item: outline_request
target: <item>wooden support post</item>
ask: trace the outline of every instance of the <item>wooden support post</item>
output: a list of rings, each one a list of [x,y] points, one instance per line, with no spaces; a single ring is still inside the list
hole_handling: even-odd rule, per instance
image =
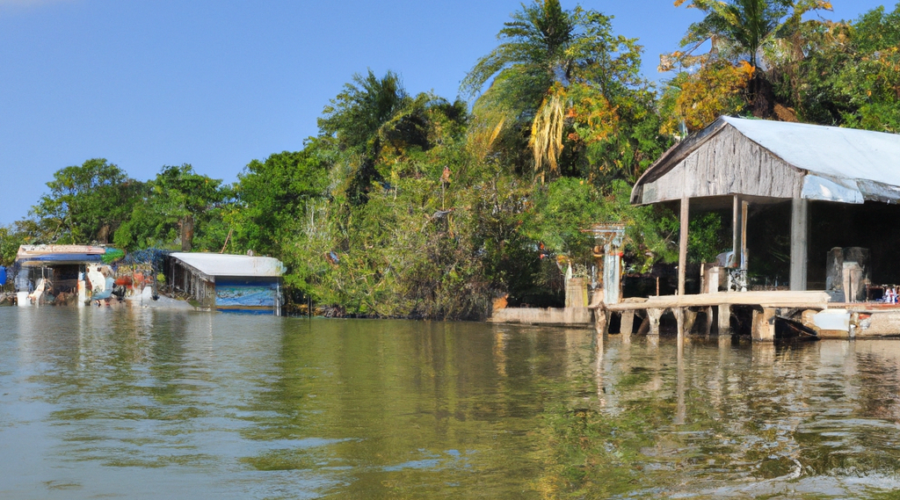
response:
[[[718,305],[718,334],[721,335],[729,334],[731,331],[730,321],[731,313],[731,305]]]
[[[742,213],[740,196],[735,195],[733,199],[733,222],[732,226],[733,232],[733,239],[732,250],[734,254],[734,263],[736,267],[739,267],[742,259],[741,251],[743,246],[741,239],[741,231],[743,226],[742,217],[741,218]]]
[[[648,336],[659,336],[660,319],[664,311],[663,309],[647,309],[647,315],[649,322],[649,329]]]
[[[719,335],[717,338],[718,347],[721,349],[726,349],[731,347],[732,343],[732,337],[725,335]]]
[[[639,335],[648,335],[650,330],[650,321],[648,315],[644,314],[641,318],[641,323],[638,328],[637,333]]]
[[[747,232],[748,216],[749,202],[742,200],[741,203],[741,254],[742,260],[738,264],[741,269],[745,271],[747,270],[749,259],[747,252],[748,245]]]
[[[689,219],[689,198],[684,194],[681,200],[680,213],[679,244],[678,282],[678,295],[681,296],[685,295],[685,286],[686,276],[688,241]]]
[[[711,334],[714,317],[713,314],[714,308],[711,306],[705,308],[706,321],[705,328],[705,332],[704,332],[706,336],[710,336]]]
[[[808,230],[808,200],[800,198],[794,198],[792,202],[790,274],[790,289],[793,291],[805,291],[807,287]]]
[[[698,312],[689,308],[684,308],[684,331],[686,334],[690,334],[696,322]]]
[[[608,330],[608,323],[609,313],[605,307],[601,305],[601,306],[595,309],[594,308],[595,327],[597,335],[602,337]]]
[[[685,308],[678,307],[673,309],[672,311],[676,319],[677,327],[677,335],[680,340],[685,333]]]
[[[775,314],[776,310],[773,308],[764,308],[761,310],[753,310],[752,333],[753,342],[770,342],[775,340]]]
[[[633,331],[634,315],[635,315],[634,310],[629,310],[621,312],[620,330],[620,334],[624,337],[630,337]]]

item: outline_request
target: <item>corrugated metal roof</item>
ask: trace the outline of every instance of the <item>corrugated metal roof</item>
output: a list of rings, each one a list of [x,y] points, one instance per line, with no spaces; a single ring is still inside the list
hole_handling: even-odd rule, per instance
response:
[[[854,129],[816,125],[723,117],[722,119],[747,137],[793,166],[815,174],[817,178],[806,178],[803,189],[803,198],[854,203],[861,203],[864,199],[883,201],[900,200],[900,135]]]
[[[21,245],[18,250],[17,257],[24,257],[39,256],[51,254],[77,254],[102,255],[106,253],[106,248],[97,246],[75,245]]]
[[[33,267],[101,262],[103,256],[107,251],[105,247],[78,245],[21,245],[18,250],[16,260],[20,264],[27,267]]]
[[[669,149],[638,180],[632,193],[632,203],[646,203],[644,188],[651,189],[695,153],[728,129],[733,130],[800,174],[795,194],[805,199],[859,204],[865,201],[900,202],[900,135],[846,128],[742,118],[721,117],[712,124]],[[757,175],[753,170],[747,171],[746,159],[740,156],[748,152],[729,149],[698,156],[695,161],[716,163],[700,170],[719,170],[721,174],[731,168],[735,175]],[[697,182],[710,182],[714,179],[693,179]],[[741,194],[739,186],[732,194]],[[741,186],[738,178],[733,185]],[[758,193],[743,193],[760,196]]]
[[[263,277],[280,277],[285,271],[285,267],[278,259],[267,257],[222,254],[200,253],[171,253],[171,257],[179,260],[208,276]]]

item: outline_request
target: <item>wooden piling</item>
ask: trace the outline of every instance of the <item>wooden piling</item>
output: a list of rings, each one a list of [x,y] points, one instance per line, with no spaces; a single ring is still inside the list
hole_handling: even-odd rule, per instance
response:
[[[731,305],[727,304],[719,304],[718,307],[718,334],[723,335],[727,334],[731,332],[730,320],[731,316]]]
[[[678,295],[681,296],[685,295],[686,270],[687,264],[687,255],[689,223],[689,199],[686,195],[681,198],[680,215],[679,244],[678,284]]]
[[[648,335],[653,336],[658,336],[660,327],[660,319],[665,309],[647,309],[647,314],[649,322],[649,330]]]
[[[752,328],[752,337],[754,342],[770,342],[775,340],[775,326],[776,308],[765,307],[761,309],[754,309],[753,313]]]
[[[624,337],[630,337],[633,332],[633,326],[635,313],[633,309],[628,311],[624,311],[621,313],[620,330],[620,334]]]
[[[684,332],[689,334],[693,329],[696,322],[698,312],[690,308],[684,308]]]
[[[802,291],[807,289],[807,264],[808,242],[808,200],[796,197],[792,201],[791,242],[790,267],[790,289],[793,291]]]

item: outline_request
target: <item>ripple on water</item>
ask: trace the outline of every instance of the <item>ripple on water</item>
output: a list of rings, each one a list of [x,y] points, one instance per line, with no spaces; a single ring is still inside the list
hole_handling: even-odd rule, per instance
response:
[[[98,497],[283,498],[874,498],[900,488],[900,374],[900,341],[823,342],[781,347],[691,339],[679,356],[675,339],[664,337],[651,343],[636,335],[629,344],[614,335],[597,341],[589,331],[458,323],[379,321],[334,321],[104,309],[45,308],[28,311],[0,307],[0,495],[4,498],[94,498]]]

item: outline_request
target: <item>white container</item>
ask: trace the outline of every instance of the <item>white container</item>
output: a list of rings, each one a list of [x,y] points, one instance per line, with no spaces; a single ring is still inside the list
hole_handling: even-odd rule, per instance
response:
[[[28,292],[17,292],[17,303],[19,307],[31,306],[30,298],[29,300],[28,296]]]

